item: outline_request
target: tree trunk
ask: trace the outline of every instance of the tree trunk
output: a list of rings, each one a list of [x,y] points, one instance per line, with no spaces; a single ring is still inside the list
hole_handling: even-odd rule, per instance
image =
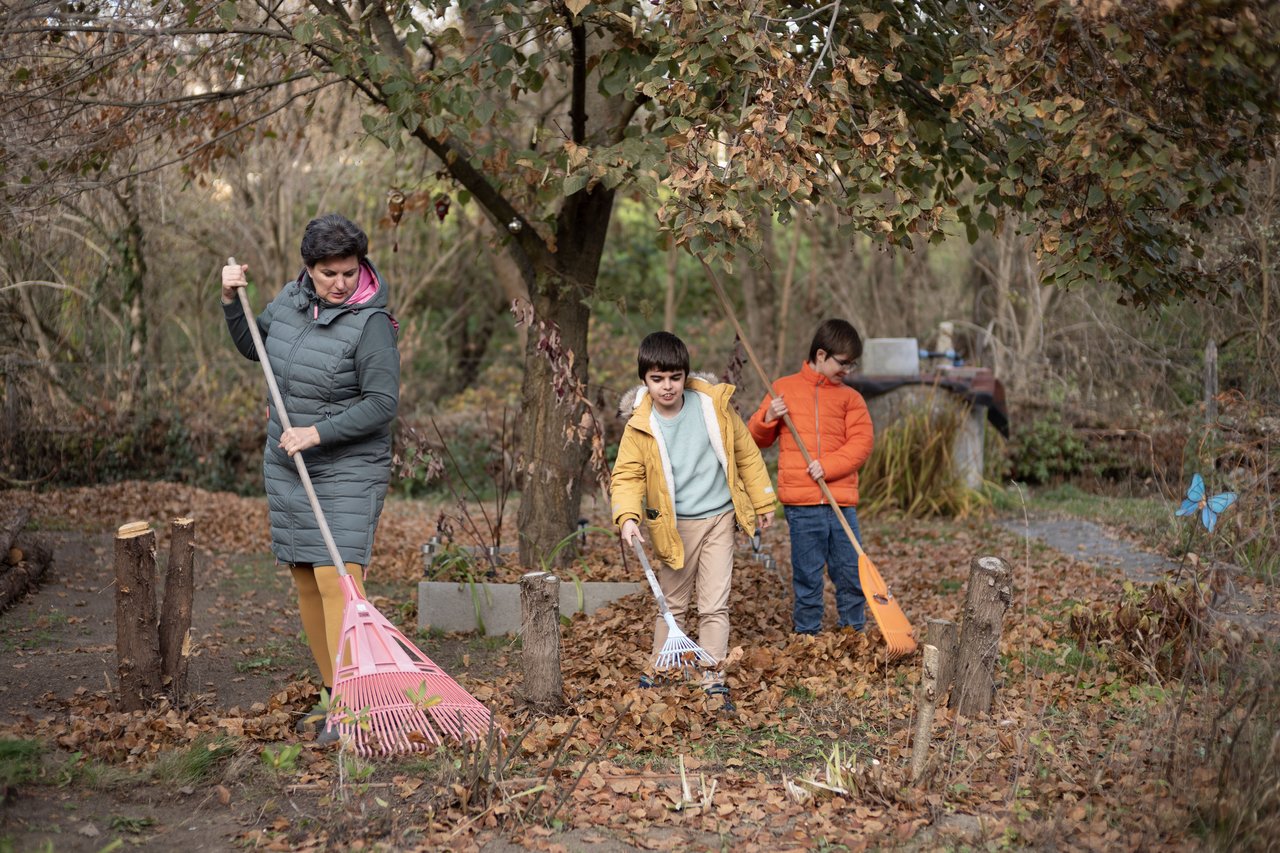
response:
[[[193,596],[194,545],[195,534],[194,520],[190,518],[175,518],[171,523],[169,556],[166,568],[165,588],[159,628],[159,645],[161,657],[161,676],[162,682],[173,704],[179,704],[186,690],[187,671],[190,653],[190,632]]]
[[[545,322],[555,321],[558,341],[536,328],[531,330],[526,356],[520,420],[521,467],[524,474],[518,518],[520,560],[523,566],[551,568],[546,562],[554,557],[554,566],[565,566],[577,556],[573,542],[556,552],[556,545],[575,531],[583,490],[584,468],[590,452],[590,444],[574,431],[583,413],[581,404],[572,394],[556,392],[567,382],[578,381],[585,387],[587,362],[587,332],[590,310],[570,287],[570,293],[560,298],[539,293],[534,300],[536,316]],[[572,365],[560,357],[561,353],[572,356]]]
[[[555,575],[544,572],[530,572],[521,577],[521,599],[523,654],[522,658],[523,672],[522,695],[527,703],[544,713],[556,713],[563,707],[563,680],[561,666],[561,648],[559,612],[560,581]]]
[[[591,310],[589,302],[594,291],[613,206],[614,192],[598,188],[568,197],[557,219],[558,246],[554,254],[525,255],[522,267],[534,279],[529,293],[536,319],[548,326],[540,330],[535,321],[526,346],[520,424],[521,469],[524,473],[518,520],[520,534],[519,555],[522,565],[546,568],[567,566],[578,556],[573,541],[557,551],[557,545],[576,532],[585,476],[592,477],[594,472],[585,471],[594,436],[583,432],[585,404],[568,386],[575,383],[585,399],[588,370],[588,332]]]
[[[996,557],[985,556],[972,559],[957,662],[955,685],[952,690],[950,704],[962,714],[969,716],[990,711],[994,692],[994,673],[998,659],[1003,617],[1010,604],[1012,595],[1011,570],[1004,561]]]
[[[155,535],[146,522],[135,522],[119,527],[115,541],[116,608],[118,672],[120,681],[120,709],[126,711],[144,709],[160,688],[160,656],[155,607]]]

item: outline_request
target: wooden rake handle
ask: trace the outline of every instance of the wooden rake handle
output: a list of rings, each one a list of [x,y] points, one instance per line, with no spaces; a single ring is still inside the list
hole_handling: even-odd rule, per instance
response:
[[[236,287],[237,293],[255,349],[269,388],[270,394],[284,430],[291,429],[291,423],[283,402],[256,319],[249,302],[245,287]],[[301,453],[297,452],[292,457],[316,519],[324,542],[340,576],[349,575],[326,520]],[[239,266],[233,256],[227,259],[227,266]]]
[[[777,397],[772,381],[764,370],[748,340],[737,318],[725,291],[711,267],[699,256],[700,261],[735,330],[738,338],[747,354],[748,358],[766,386],[771,396]],[[841,525],[859,556],[865,558],[865,553],[824,478],[818,478],[817,482],[826,499],[833,509]],[[783,415],[782,419],[789,430],[807,465],[811,465],[813,460],[788,413]]]

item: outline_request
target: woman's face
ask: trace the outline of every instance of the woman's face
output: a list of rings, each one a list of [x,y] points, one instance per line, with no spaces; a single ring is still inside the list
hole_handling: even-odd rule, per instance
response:
[[[308,266],[307,270],[313,282],[316,292],[320,299],[332,305],[343,304],[352,294],[358,285],[360,265],[358,257],[354,256],[324,259],[312,266]]]

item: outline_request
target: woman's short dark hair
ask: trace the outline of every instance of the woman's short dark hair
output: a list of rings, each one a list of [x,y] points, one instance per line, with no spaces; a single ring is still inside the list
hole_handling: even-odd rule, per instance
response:
[[[819,349],[824,350],[829,357],[846,356],[855,361],[861,357],[863,350],[862,340],[852,324],[842,319],[833,318],[825,321],[816,330],[811,343],[808,359],[810,363],[814,362]]]
[[[641,341],[637,355],[638,375],[643,380],[650,371],[674,372],[681,371],[688,375],[690,358],[687,347],[681,339],[670,332],[661,331],[649,334]]]
[[[368,243],[367,235],[356,224],[340,214],[329,214],[312,220],[306,225],[301,244],[301,255],[305,265],[311,267],[324,260],[355,256],[361,262],[367,257]]]

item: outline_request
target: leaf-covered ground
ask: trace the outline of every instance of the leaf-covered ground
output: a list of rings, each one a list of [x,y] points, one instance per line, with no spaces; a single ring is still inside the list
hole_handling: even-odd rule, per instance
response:
[[[1249,847],[1276,819],[1274,805],[1240,769],[1248,723],[1275,718],[1274,691],[1250,702],[1237,700],[1275,657],[1250,629],[1198,634],[1198,647],[1227,650],[1208,677],[1177,679],[1095,645],[1082,654],[1069,636],[1068,613],[1079,603],[1104,620],[1125,598],[1122,570],[1089,564],[1026,543],[987,521],[912,522],[864,519],[868,550],[916,626],[933,617],[960,621],[971,557],[990,554],[1004,557],[1014,569],[1014,602],[1005,622],[994,712],[970,720],[940,708],[933,727],[929,766],[918,784],[908,779],[920,659],[890,663],[876,633],[792,636],[784,533],[765,541],[780,569],[767,571],[741,542],[733,592],[733,662],[727,674],[738,713],[717,714],[693,686],[640,687],[656,608],[641,594],[568,622],[562,635],[566,712],[540,718],[522,707],[519,641],[418,634],[418,645],[493,710],[508,735],[507,747],[489,751],[456,747],[371,764],[293,734],[293,723],[315,700],[285,578],[269,559],[264,501],[173,485],[135,483],[45,494],[0,493],[0,499],[31,505],[37,526],[60,542],[57,580],[0,618],[10,685],[0,693],[4,739],[36,740],[46,746],[40,763],[4,793],[0,842],[24,850],[50,838],[56,850],[99,850],[116,838],[150,849],[171,849],[195,829],[203,850],[238,844],[276,849],[827,849],[987,847],[1094,849],[1198,849],[1230,838]],[[196,517],[201,554],[193,689],[200,695],[189,708],[117,713],[105,684],[113,678],[109,533],[127,520],[151,519],[159,531],[178,514]],[[391,501],[379,531],[370,593],[380,610],[412,631],[413,584],[422,574],[420,547],[452,508]],[[610,537],[593,533],[575,572],[590,579],[637,578]],[[509,510],[505,542],[515,541]]]

